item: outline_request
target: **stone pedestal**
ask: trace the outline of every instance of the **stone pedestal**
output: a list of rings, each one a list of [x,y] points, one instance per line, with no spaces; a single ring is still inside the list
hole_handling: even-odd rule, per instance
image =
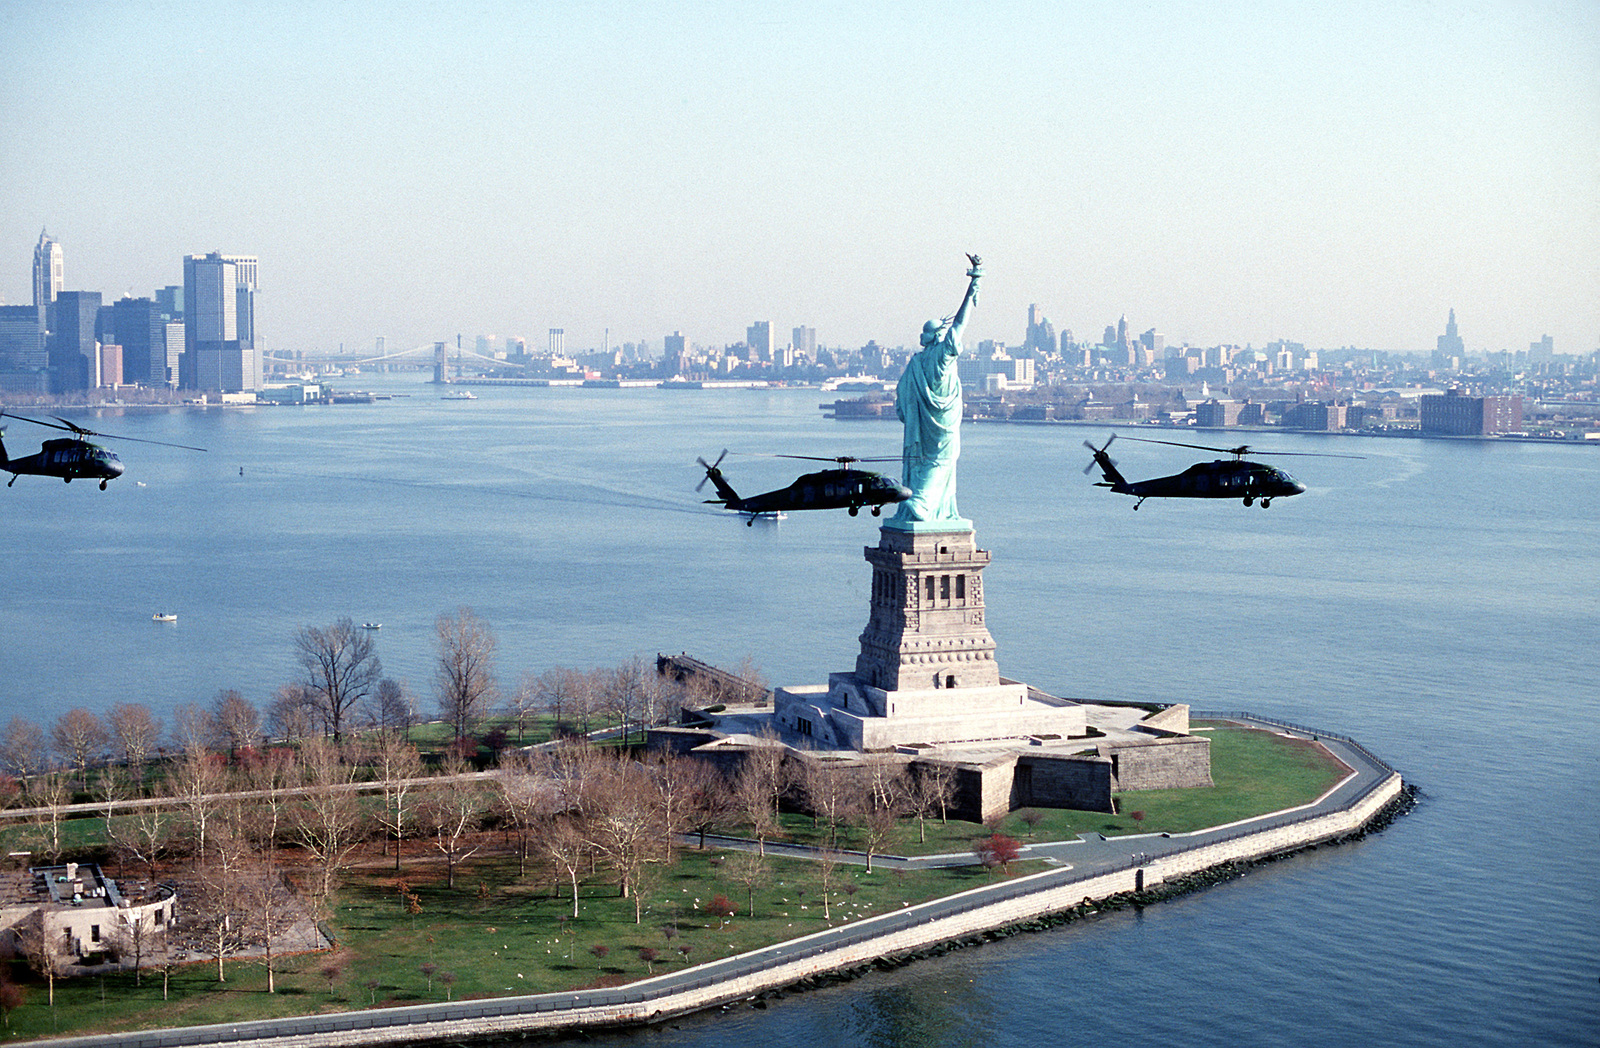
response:
[[[870,610],[854,672],[829,674],[829,684],[776,689],[774,710],[781,729],[827,749],[874,750],[903,746],[1028,738],[1032,736],[1079,736],[1085,732],[1084,712],[1078,704],[1032,696],[1025,684],[1001,678],[995,658],[996,645],[985,624],[983,572],[991,557],[976,547],[973,530],[919,529],[911,532],[884,525],[879,544],[863,551],[874,572]]]
[[[863,551],[874,572],[869,622],[860,637],[861,646],[854,675],[861,684],[887,691],[990,687],[1000,683],[994,655],[996,645],[985,624],[982,571],[990,561],[990,553],[977,548],[973,531],[907,532],[884,526],[879,545]]]

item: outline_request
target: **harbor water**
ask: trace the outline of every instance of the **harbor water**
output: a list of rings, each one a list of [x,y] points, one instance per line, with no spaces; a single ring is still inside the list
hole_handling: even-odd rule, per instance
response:
[[[1600,637],[1600,448],[1279,434],[1201,434],[1199,441],[1365,457],[1271,459],[1310,489],[1265,511],[1232,501],[1134,500],[1093,487],[1082,439],[1105,440],[1104,427],[969,423],[960,466],[960,507],[994,560],[985,573],[987,614],[1002,673],[1057,694],[1247,710],[1356,737],[1422,789],[1421,806],[1378,836],[1297,856],[1180,900],[1003,941],[824,990],[609,1037],[617,1044],[827,1046],[1030,1045],[1059,1041],[1137,1045],[1593,1045],[1600,1042],[1599,714],[1595,653]],[[331,406],[66,413],[96,431],[205,447],[205,453],[106,440],[128,468],[108,489],[25,476],[0,493],[0,713],[48,724],[66,709],[142,701],[171,724],[173,710],[235,688],[261,707],[296,676],[293,631],[344,617],[375,623],[382,665],[432,713],[435,619],[469,606],[496,631],[501,684],[555,665],[601,666],[678,650],[730,667],[748,658],[775,684],[811,684],[852,666],[867,610],[874,518],[822,512],[752,526],[699,500],[696,458],[731,449],[722,469],[742,495],[782,486],[809,466],[769,454],[896,456],[898,424],[824,420],[818,391],[478,388],[476,401],[448,401],[415,374],[360,379],[389,400]],[[1130,480],[1172,473],[1207,454],[1118,440],[1112,451]],[[4,441],[12,456],[35,451],[33,427],[8,421]]]

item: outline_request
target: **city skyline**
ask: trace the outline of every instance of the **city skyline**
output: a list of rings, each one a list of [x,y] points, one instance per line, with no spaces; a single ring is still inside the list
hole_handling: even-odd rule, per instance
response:
[[[600,4],[573,11],[494,3],[462,13],[434,5],[223,11],[182,3],[9,5],[0,11],[0,170],[8,187],[0,229],[0,302],[31,303],[29,260],[43,228],[66,249],[64,290],[102,292],[106,303],[176,283],[183,256],[236,247],[263,259],[258,348],[328,352],[386,342],[398,350],[462,334],[525,337],[532,347],[560,327],[569,351],[682,333],[707,345],[739,342],[755,318],[816,329],[819,345],[906,344],[959,284],[963,250],[983,253],[991,273],[968,337],[1020,344],[1029,305],[1083,342],[1122,315],[1180,345],[1298,343],[1427,353],[1454,309],[1467,353],[1519,351],[1549,335],[1559,354],[1588,354],[1600,343],[1600,10],[1583,3],[1302,7],[1268,2],[1224,10],[1182,3],[1139,12],[1114,5],[875,8]]]

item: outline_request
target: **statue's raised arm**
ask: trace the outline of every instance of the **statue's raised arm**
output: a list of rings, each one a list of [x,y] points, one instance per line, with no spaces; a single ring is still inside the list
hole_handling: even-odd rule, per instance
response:
[[[960,517],[955,498],[955,468],[959,453],[959,427],[963,410],[962,390],[955,362],[961,351],[961,338],[971,307],[976,304],[982,270],[980,256],[969,254],[968,287],[957,313],[943,322],[927,321],[921,336],[922,349],[908,363],[897,385],[897,412],[904,425],[903,452],[903,482],[913,492],[885,527],[908,531],[970,529],[971,523]]]
[[[971,265],[967,273],[970,279],[964,298],[953,319],[949,324],[951,335],[959,348],[961,334],[964,329],[970,308],[976,306],[978,300],[979,282],[983,273],[980,255],[967,253]]]

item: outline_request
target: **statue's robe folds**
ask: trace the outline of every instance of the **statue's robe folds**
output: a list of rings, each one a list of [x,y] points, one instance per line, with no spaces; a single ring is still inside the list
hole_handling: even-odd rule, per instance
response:
[[[956,465],[960,449],[959,429],[963,410],[962,388],[955,363],[962,347],[955,332],[949,331],[917,353],[906,366],[897,386],[897,413],[904,425],[903,460],[903,482],[912,492],[911,498],[901,503],[889,526],[899,523],[961,521],[956,500]]]

